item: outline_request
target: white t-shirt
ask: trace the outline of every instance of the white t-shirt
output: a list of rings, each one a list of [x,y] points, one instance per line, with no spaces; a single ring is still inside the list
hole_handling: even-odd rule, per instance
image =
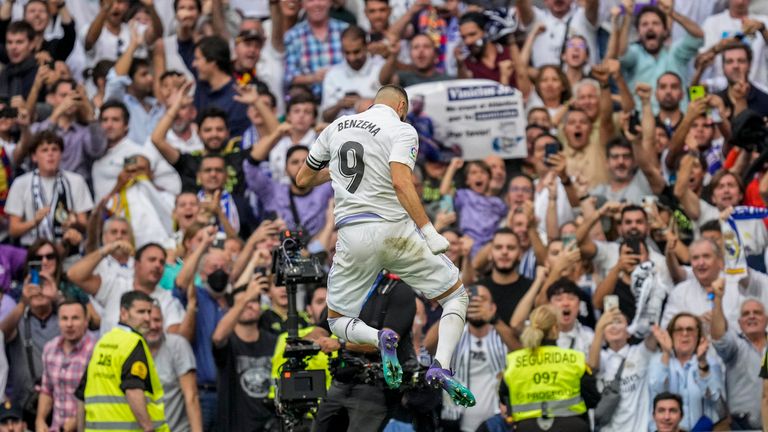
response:
[[[398,200],[392,185],[390,162],[397,162],[407,165],[412,171],[418,154],[418,139],[416,130],[409,124],[402,121],[392,108],[378,103],[365,112],[351,116],[346,116],[336,120],[323,131],[310,151],[307,162],[312,169],[320,169],[324,164],[328,164],[335,196],[334,214],[336,225],[340,226],[347,218],[395,221],[403,220],[409,216]]]
[[[285,112],[284,87],[285,63],[285,54],[274,49],[271,42],[272,19],[268,19],[262,24],[266,38],[256,67],[258,77],[261,81],[265,82],[277,100],[277,114],[281,115]]]
[[[560,56],[564,41],[567,36],[579,35],[585,38],[589,47],[590,59],[590,64],[598,64],[599,60],[596,39],[597,28],[588,21],[584,9],[579,6],[573,6],[570,12],[562,18],[555,18],[549,10],[534,7],[534,21],[529,27],[533,29],[538,22],[543,22],[547,30],[535,38],[532,54],[532,61],[535,68],[550,64],[560,65],[561,60]]]
[[[117,214],[123,217],[129,218],[134,234],[135,245],[137,249],[151,242],[158,242],[168,238],[173,234],[172,217],[175,196],[170,194],[159,191],[153,183],[147,180],[142,180],[136,182],[125,191],[125,198],[127,202],[127,209],[121,207]],[[115,201],[118,197],[114,196],[106,205],[111,208],[118,208]]]
[[[738,322],[741,305],[747,298],[755,298],[761,301],[764,305],[768,305],[768,275],[764,274],[753,269],[749,269],[749,279],[746,287],[742,288],[739,281],[745,277],[741,275],[729,275],[723,274],[725,281],[725,292],[723,298],[723,308],[729,327],[736,329],[740,327]],[[662,327],[665,327],[674,315],[680,312],[688,312],[699,315],[711,310],[712,305],[707,297],[707,293],[696,278],[692,274],[689,278],[675,286],[673,290],[669,293],[662,317]]]
[[[197,129],[195,125],[191,125],[192,130],[192,134],[188,140],[185,140],[180,137],[170,128],[166,136],[166,141],[173,147],[185,154],[191,153],[195,151],[203,151],[204,146],[197,132]]]
[[[317,136],[314,128],[310,128],[297,144],[294,144],[291,138],[287,136],[282,137],[269,153],[269,170],[271,174],[271,178],[275,181],[284,184],[290,184],[290,179],[286,172],[286,156],[289,149],[295,145],[302,145],[311,148]]]
[[[101,275],[102,282],[100,287],[94,298],[97,304],[99,304],[103,309],[100,331],[102,335],[109,331],[118,324],[120,311],[120,300],[122,295],[127,292],[134,290],[133,285],[133,279],[129,280],[114,274]],[[185,313],[184,309],[178,299],[174,298],[170,292],[159,287],[156,287],[154,292],[149,295],[157,301],[161,309],[164,319],[164,329],[166,330],[171,326],[181,323]]]
[[[385,63],[384,59],[378,56],[369,56],[361,70],[353,70],[346,61],[342,62],[331,67],[323,79],[322,102],[320,108],[321,112],[331,107],[344,97],[347,92],[354,92],[358,94],[363,98],[373,98],[381,85],[379,81],[379,75]],[[350,112],[346,112],[342,111],[338,117],[345,115],[354,114],[354,111]]]
[[[568,199],[565,188],[558,177],[555,181],[557,182],[557,196],[556,203],[557,221],[559,227],[566,223],[574,220],[573,210]],[[546,219],[548,211],[549,199],[549,189],[545,187],[540,191],[535,194],[534,201],[534,208],[535,214],[539,221],[538,228],[540,232],[546,233]],[[535,182],[538,184],[539,180]],[[546,234],[545,236],[541,238],[546,238]]]
[[[32,192],[32,184],[33,172],[28,172],[14,180],[8,192],[5,208],[7,214],[21,217],[25,221],[34,219],[35,214],[34,199]],[[93,200],[89,189],[83,177],[76,173],[62,170],[64,179],[69,185],[73,208],[69,210],[79,213],[90,211],[93,207]],[[55,183],[55,177],[41,177],[41,183],[43,196],[48,202],[44,205],[49,205],[53,194]],[[29,245],[38,237],[36,229],[32,229],[21,237],[21,244]]]
[[[724,35],[731,37],[737,33],[742,33],[742,20],[732,17],[729,11],[727,10],[719,14],[708,17],[703,23],[702,28],[704,32],[704,44],[699,51],[702,52],[708,50],[722,40]],[[745,37],[744,41],[749,43],[752,50],[753,56],[749,77],[750,81],[764,84],[768,83],[768,58],[766,55],[766,44],[761,34],[758,33],[754,35]],[[706,77],[720,77],[724,76],[722,65],[722,55],[716,55],[714,65],[710,68]],[[761,21],[768,26],[768,16],[758,15],[750,15],[749,18]]]
[[[158,150],[151,144],[140,145],[131,140],[126,136],[122,141],[107,150],[106,154],[92,164],[92,175],[94,191],[94,199],[99,200],[110,193],[116,183],[119,174],[123,168],[126,157],[142,155],[148,158],[153,174],[153,181],[158,187],[171,194],[178,194],[181,190],[181,181],[177,171],[160,155]]]
[[[489,336],[498,337],[495,333],[490,333],[484,337],[479,338],[469,334],[470,349],[469,374],[471,378],[471,386],[477,402],[473,408],[464,410],[460,426],[462,432],[474,432],[486,420],[499,412],[499,406],[498,389],[501,377],[493,374],[493,366],[490,362],[492,354],[489,350],[489,344],[494,343]]]
[[[644,343],[635,345],[626,345],[617,352],[610,349],[603,349],[600,354],[600,371],[597,377],[599,382],[603,387],[614,380],[622,359],[626,359],[622,373],[620,389],[621,399],[609,424],[600,428],[601,432],[645,431],[650,420],[651,404],[647,382],[648,378],[648,366],[653,353],[647,349]]]
[[[588,360],[590,347],[594,338],[594,331],[590,328],[582,325],[577,321],[572,330],[567,332],[563,331],[559,331],[559,336],[556,343],[559,348],[572,349],[583,353]]]
[[[99,37],[91,48],[92,49],[86,51],[86,58],[87,66],[91,67],[101,60],[109,60],[116,61],[121,54],[125,52],[131,39],[130,32],[130,28],[127,23],[123,23],[120,28],[120,32],[117,36],[103,27]],[[135,51],[134,58],[147,58],[147,50],[145,46],[141,46]],[[86,32],[79,35],[84,42],[85,40]]]

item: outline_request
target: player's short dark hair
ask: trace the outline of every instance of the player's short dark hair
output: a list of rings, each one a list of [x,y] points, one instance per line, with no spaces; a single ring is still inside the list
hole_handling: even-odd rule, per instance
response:
[[[719,220],[715,219],[706,222],[699,226],[699,233],[702,234],[705,232],[711,232],[715,231],[720,233],[722,230]]]
[[[219,118],[223,120],[227,129],[229,129],[227,116],[226,112],[219,108],[214,106],[210,106],[206,108],[198,115],[197,124],[201,126],[204,122],[206,120],[210,118]]]
[[[392,84],[388,84],[383,86],[378,90],[377,94],[384,91],[394,91],[398,93],[406,102],[406,106],[410,106],[409,101],[408,95],[404,88],[400,86]]]
[[[727,42],[723,47],[721,51],[724,60],[725,52],[736,50],[742,50],[746,53],[747,59],[749,64],[751,64],[753,56],[752,50],[750,46],[744,43],[740,42]]]
[[[64,142],[62,137],[58,134],[52,130],[48,129],[44,129],[33,136],[31,141],[29,150],[31,154],[35,153],[37,149],[41,146],[45,144],[53,144],[57,146],[62,152],[64,148]]]
[[[350,25],[342,32],[341,37],[342,40],[346,39],[357,40],[362,40],[365,45],[367,41],[367,35],[365,31],[361,27],[354,25]]]
[[[653,409],[654,413],[658,402],[668,400],[672,400],[676,401],[680,410],[681,418],[684,414],[683,409],[683,401],[681,396],[675,393],[667,392],[669,391],[664,391],[655,396],[653,400]]]
[[[36,34],[35,30],[30,24],[25,21],[14,21],[8,25],[7,29],[6,34],[25,34],[30,42],[33,40]]]
[[[642,8],[637,15],[635,21],[635,25],[636,29],[639,28],[639,24],[642,16],[649,13],[657,15],[661,21],[664,29],[667,30],[667,17],[666,13],[656,6],[652,5],[647,5]]]
[[[130,310],[135,302],[139,301],[143,301],[151,303],[155,302],[149,295],[140,291],[132,290],[121,295],[120,301],[120,305],[121,309]]]
[[[164,257],[167,256],[166,250],[163,246],[158,243],[151,242],[144,245],[137,250],[134,257],[135,261],[140,261],[142,257],[146,251],[152,248],[156,248],[162,251]]]
[[[122,113],[124,122],[128,125],[130,118],[130,114],[125,104],[121,101],[114,99],[110,99],[103,103],[100,109],[100,120],[103,115],[108,109],[115,108],[119,109]]]
[[[561,277],[548,287],[546,293],[546,297],[549,302],[554,295],[565,294],[571,294],[577,297],[581,298],[580,293],[580,289],[578,285],[569,279],[564,277]]]
[[[215,63],[218,68],[226,74],[231,75],[233,71],[233,67],[231,61],[231,54],[229,44],[223,37],[213,35],[215,36],[206,36],[199,40],[196,47],[199,49],[203,57],[207,61]]]

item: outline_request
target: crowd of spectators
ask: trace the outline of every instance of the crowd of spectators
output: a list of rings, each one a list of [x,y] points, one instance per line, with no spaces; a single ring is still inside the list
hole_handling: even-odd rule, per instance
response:
[[[258,273],[267,273],[282,231],[301,229],[307,236],[307,251],[330,268],[336,245],[331,184],[301,189],[294,180],[318,134],[338,117],[367,110],[382,84],[412,85],[473,78],[491,80],[518,90],[525,105],[527,158],[464,160],[458,146],[438,143],[440,134],[419,123],[423,100],[413,97],[409,119],[420,133],[420,151],[413,179],[434,225],[452,244],[446,256],[458,266],[472,294],[466,328],[450,366],[477,397],[477,406],[466,409],[437,400],[429,423],[417,423],[392,408],[363,419],[371,430],[394,426],[422,430],[508,430],[509,412],[502,379],[507,354],[521,347],[519,336],[534,307],[547,303],[558,309],[559,346],[584,352],[600,391],[619,377],[621,400],[611,418],[599,421],[601,431],[762,429],[768,422],[766,336],[768,293],[768,182],[764,118],[768,117],[768,14],[767,2],[755,0],[515,0],[3,0],[0,10],[0,332],[0,401],[20,408],[21,419],[0,407],[0,431],[75,431],[78,405],[75,393],[98,337],[118,324],[121,294],[136,289],[155,299],[147,340],[163,385],[166,418],[172,431],[270,430],[279,426],[273,400],[288,304],[286,286],[254,284]],[[405,307],[392,310],[409,336],[402,354],[427,366],[436,346],[439,305],[405,290]],[[346,346],[328,333],[324,312],[326,289],[322,283],[299,290],[300,327],[326,326],[326,331],[304,331],[330,356]]]

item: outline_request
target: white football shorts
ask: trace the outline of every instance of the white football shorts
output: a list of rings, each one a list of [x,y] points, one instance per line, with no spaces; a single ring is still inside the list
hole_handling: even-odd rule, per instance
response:
[[[434,255],[429,249],[425,240],[413,221],[409,218],[398,222],[375,221],[346,225],[339,228],[335,255],[328,279],[328,293],[327,302],[329,309],[349,317],[358,316],[377,276],[384,268],[398,276],[416,291],[431,299],[438,297],[451,288],[459,279],[459,270],[444,254]]]

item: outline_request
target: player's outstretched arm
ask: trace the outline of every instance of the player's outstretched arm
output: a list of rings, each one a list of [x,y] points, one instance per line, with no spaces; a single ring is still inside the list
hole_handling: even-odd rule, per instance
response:
[[[424,209],[413,182],[411,167],[399,162],[390,162],[392,182],[396,195],[400,203],[422,232],[430,250],[433,254],[438,254],[446,251],[449,246],[449,242],[435,230]]]

